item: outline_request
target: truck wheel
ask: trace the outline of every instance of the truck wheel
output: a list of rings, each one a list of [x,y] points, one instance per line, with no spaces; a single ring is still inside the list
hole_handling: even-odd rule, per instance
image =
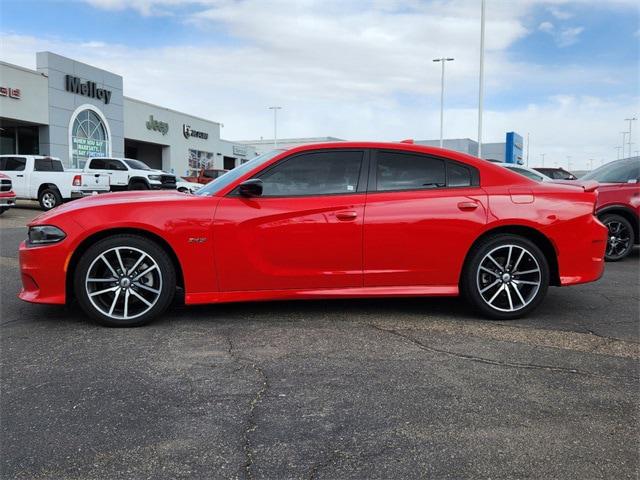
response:
[[[133,181],[129,186],[129,190],[149,190],[149,185],[142,181]]]
[[[57,189],[53,188],[45,188],[39,193],[38,200],[40,205],[43,210],[47,211],[52,209],[62,204],[63,202],[62,197],[60,193]]]

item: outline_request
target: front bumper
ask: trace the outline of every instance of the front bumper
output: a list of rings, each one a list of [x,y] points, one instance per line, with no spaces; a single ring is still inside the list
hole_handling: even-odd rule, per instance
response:
[[[19,245],[19,259],[22,284],[22,289],[18,296],[21,300],[33,303],[52,304],[64,304],[66,299],[65,287],[66,283],[66,269],[70,255],[70,251],[64,240],[57,244],[34,247],[28,247],[25,240]]]
[[[12,197],[0,197],[0,207],[10,207],[15,206],[15,196],[10,196]]]

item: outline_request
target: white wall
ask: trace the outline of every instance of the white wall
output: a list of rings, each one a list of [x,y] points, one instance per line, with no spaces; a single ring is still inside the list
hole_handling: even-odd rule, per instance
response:
[[[20,89],[22,98],[18,99],[0,96],[0,116],[4,118],[19,120],[45,125],[49,123],[48,100],[48,86],[47,77],[35,71],[0,62],[0,86]]]

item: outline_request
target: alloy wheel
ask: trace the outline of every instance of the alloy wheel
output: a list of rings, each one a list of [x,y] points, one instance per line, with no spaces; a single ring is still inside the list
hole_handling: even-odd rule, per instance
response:
[[[620,258],[626,254],[629,248],[631,241],[631,233],[625,224],[616,220],[610,220],[606,225],[609,231],[606,254],[610,258]]]
[[[56,205],[56,199],[54,194],[49,192],[43,194],[42,199],[42,204],[43,204],[45,208],[50,209],[54,208]]]
[[[139,249],[131,247],[115,247],[103,252],[94,259],[87,271],[85,282],[85,287],[89,300],[98,311],[107,317],[118,320],[131,320],[143,315],[153,308],[160,298],[162,287],[162,274],[157,262],[150,255]]]
[[[542,274],[540,266],[533,253],[523,246],[512,244],[497,246],[487,253],[480,262],[476,275],[476,281],[478,292],[485,303],[491,308],[503,312],[515,312],[522,309],[528,305],[535,299],[542,282]]]

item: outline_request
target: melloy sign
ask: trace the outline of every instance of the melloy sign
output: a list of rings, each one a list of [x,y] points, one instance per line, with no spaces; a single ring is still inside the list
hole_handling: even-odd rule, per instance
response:
[[[112,93],[109,89],[98,88],[96,83],[92,81],[82,83],[81,78],[70,75],[65,75],[65,87],[66,91],[76,94],[100,100],[107,104],[109,104]]]

